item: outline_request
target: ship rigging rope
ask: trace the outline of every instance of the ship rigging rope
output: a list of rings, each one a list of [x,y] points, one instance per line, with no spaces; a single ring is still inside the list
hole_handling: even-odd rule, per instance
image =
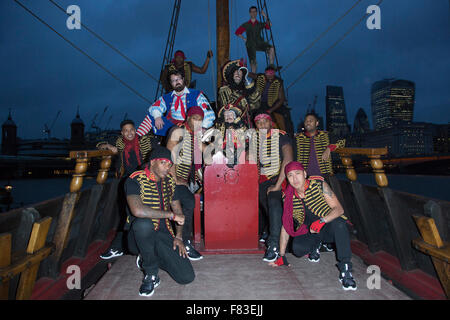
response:
[[[216,73],[215,72],[214,63],[214,59],[212,60],[210,71],[211,69],[211,76],[212,80],[213,90],[216,106],[215,110],[216,109],[217,111],[217,90],[215,80]],[[212,41],[211,32],[210,13],[210,0],[208,0],[208,30],[209,46],[209,50],[212,51]]]
[[[121,83],[121,84],[125,86],[138,96],[149,104],[150,104],[154,103],[148,99],[141,94],[113,73],[106,68],[93,58],[90,56],[84,51],[77,46],[72,42],[66,38],[29,9],[19,1],[17,0],[12,0],[15,2],[34,17],[39,21],[58,35],[67,42],[73,47],[84,55],[97,65],[106,72]]]
[[[333,28],[346,16],[363,0],[357,0],[350,9],[349,9],[332,24],[323,32],[312,42],[295,57],[290,63],[285,66],[283,71],[287,71],[285,70],[290,67],[295,61],[303,55],[310,49],[314,46],[314,44],[318,42],[324,36]]]
[[[159,82],[156,78],[149,73],[136,63],[111,44],[105,40],[98,34],[91,29],[80,21],[78,19],[74,18],[74,19],[82,25],[86,30],[92,34],[98,39],[113,50],[118,54],[128,61],[154,81]],[[49,0],[51,3],[63,12],[69,16],[72,16],[63,9],[60,5],[53,0]]]
[[[363,20],[365,20],[369,13],[365,13],[363,17],[354,24],[345,34],[334,43],[317,59],[297,78],[287,87],[287,91],[290,88],[307,74],[320,60],[324,57],[337,45],[351,33]],[[383,1],[384,0],[380,0],[376,5],[379,6]]]

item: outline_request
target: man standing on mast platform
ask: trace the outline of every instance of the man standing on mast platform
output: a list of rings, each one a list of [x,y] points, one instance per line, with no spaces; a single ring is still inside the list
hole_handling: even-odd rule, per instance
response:
[[[266,51],[269,56],[269,61],[270,65],[274,64],[275,51],[273,46],[263,40],[261,36],[261,32],[263,28],[268,29],[272,26],[271,22],[267,18],[266,14],[262,10],[261,13],[267,21],[266,23],[260,22],[256,20],[258,9],[254,6],[249,8],[250,20],[242,24],[235,32],[236,35],[243,39],[246,45],[248,55],[250,62],[252,72],[256,74],[257,70],[256,51]],[[246,31],[247,39],[242,35]]]

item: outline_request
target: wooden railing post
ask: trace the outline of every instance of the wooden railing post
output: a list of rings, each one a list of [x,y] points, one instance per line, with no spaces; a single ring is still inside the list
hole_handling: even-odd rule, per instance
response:
[[[11,262],[11,233],[8,233],[0,235],[0,269],[9,266]],[[0,300],[6,300],[8,299],[9,289],[9,280],[5,279],[0,279]]]
[[[97,176],[97,180],[96,180],[98,184],[103,185],[106,181],[108,176],[108,172],[110,168],[111,164],[111,156],[109,155],[107,156],[103,156],[100,164],[100,168]]]
[[[70,186],[70,192],[76,192],[80,191],[83,183],[83,178],[87,170],[88,166],[88,159],[87,157],[83,157],[81,158],[77,158],[76,161],[75,172],[72,179]]]
[[[351,155],[361,155],[366,156],[371,159],[370,162],[372,168],[374,172],[376,182],[379,187],[388,187],[388,180],[385,174],[384,167],[383,163],[381,159],[381,155],[387,155],[387,147],[384,148],[339,148],[336,152],[340,155],[342,163],[346,169],[346,175],[349,180],[353,181],[357,181],[357,175],[352,162]]]
[[[75,172],[70,187],[70,193],[66,194],[63,203],[62,209],[59,215],[58,222],[53,240],[55,246],[55,250],[49,261],[49,275],[54,278],[58,277],[62,254],[67,244],[67,243],[70,232],[71,223],[75,214],[75,207],[78,200],[83,181],[83,178],[87,170],[89,158],[98,157],[103,157],[103,159],[99,173],[97,177],[97,182],[102,183],[106,180],[108,171],[111,163],[110,157],[112,156],[112,152],[108,150],[97,150],[93,151],[71,151],[69,157],[76,160]],[[96,210],[96,204],[94,208],[87,208],[89,209]]]
[[[356,181],[357,179],[357,175],[355,170],[352,164],[352,160],[350,155],[344,155],[346,156],[341,156],[341,160],[346,169],[346,175],[348,179],[352,181]]]
[[[384,166],[382,160],[380,159],[380,155],[369,155],[371,167],[372,167],[377,185],[380,187],[387,187],[388,185],[388,180],[384,171],[383,166]]]

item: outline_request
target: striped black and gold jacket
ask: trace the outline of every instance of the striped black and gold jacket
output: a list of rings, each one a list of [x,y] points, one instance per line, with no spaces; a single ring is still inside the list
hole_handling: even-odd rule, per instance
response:
[[[141,163],[145,163],[148,162],[148,157],[152,149],[151,139],[149,135],[145,135],[140,137],[139,138],[139,147],[141,155]],[[120,162],[121,160],[119,175],[121,177],[124,175],[125,171],[124,161],[124,156],[123,152],[125,147],[125,143],[123,141],[122,137],[118,137],[116,141],[116,148],[117,148],[120,155]]]
[[[279,98],[279,91],[283,84],[282,80],[276,77],[270,85],[269,89],[268,90],[267,103],[270,109]],[[256,82],[257,90],[256,90],[261,96],[262,97],[267,80],[264,74],[259,74],[257,77]]]
[[[250,94],[247,95],[240,99],[242,92],[238,90],[233,90],[228,86],[223,86],[219,89],[218,98],[218,102],[219,110],[224,107],[230,104],[237,108],[241,111],[241,118],[246,120],[247,113],[259,107],[260,93],[258,90],[249,90]]]
[[[250,145],[252,143],[250,152],[254,152],[257,156],[257,160],[258,172],[260,176],[264,176],[269,180],[274,177],[278,176],[280,172],[282,160],[282,154],[280,154],[280,137],[287,135],[285,131],[272,129],[266,136],[266,138],[261,139],[260,135],[258,130],[255,131],[256,133],[251,140]]]
[[[139,146],[141,159],[141,163],[148,162],[148,157],[152,149],[151,139],[150,135],[146,135],[139,137]],[[118,169],[118,174],[119,178],[123,177],[125,173],[124,159],[124,155],[123,153],[125,146],[122,136],[119,136],[116,140],[115,145],[118,150],[119,155],[120,159],[120,166]],[[109,143],[106,141],[98,142],[96,146],[98,148],[102,144]],[[134,169],[139,169],[138,167]]]
[[[322,174],[333,174],[331,157],[326,161],[322,161],[322,154],[329,145],[332,151],[338,148],[343,148],[345,145],[345,139],[340,140],[335,144],[330,144],[328,132],[318,130],[318,133],[313,137],[316,154],[320,170]],[[295,149],[296,161],[300,162],[307,170],[309,161],[310,151],[310,138],[304,133],[300,133],[295,135]]]
[[[296,230],[304,223],[305,219],[305,205],[316,217],[326,217],[330,213],[331,209],[327,203],[324,197],[323,192],[323,183],[324,179],[319,176],[310,176],[305,182],[305,197],[303,200],[299,198],[294,194],[293,197],[293,218],[298,222]],[[344,215],[340,216],[347,221],[347,217]]]
[[[140,186],[140,197],[144,205],[148,206],[153,209],[158,210],[169,211],[176,185],[173,177],[169,174],[166,178],[161,180],[159,183],[152,179],[150,171],[146,167],[146,169],[133,172],[129,177],[129,178],[137,181]],[[167,228],[172,236],[175,237],[175,235],[170,222],[169,219],[152,219],[154,230],[159,231],[161,220],[165,220],[162,222],[166,224]],[[130,223],[129,215],[126,223]]]
[[[194,160],[194,139],[193,135],[190,130],[185,127],[185,125],[179,124],[178,127],[184,129],[183,137],[181,142],[181,147],[178,154],[176,154],[176,158],[174,159],[174,163],[176,163],[176,177],[188,181],[191,176],[192,169]]]

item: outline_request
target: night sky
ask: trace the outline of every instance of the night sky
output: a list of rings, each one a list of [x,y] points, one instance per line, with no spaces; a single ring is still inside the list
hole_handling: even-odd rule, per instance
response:
[[[398,78],[414,81],[416,85],[416,98],[414,120],[438,123],[450,123],[450,5],[448,0],[385,0],[381,5],[381,30],[368,30],[364,21],[305,76],[289,90],[289,101],[295,126],[313,101],[314,95],[318,95],[317,111],[325,116],[325,85],[343,86],[349,121],[351,125],[360,106],[365,110],[372,125],[370,106],[370,88],[373,82],[386,78]],[[125,113],[139,124],[147,112],[148,104],[101,69],[29,14],[12,0],[1,0],[0,7],[0,122],[5,121],[10,107],[21,138],[43,138],[44,123],[51,123],[58,110],[63,110],[53,129],[52,136],[59,138],[70,137],[70,125],[79,104],[81,116],[88,130],[95,113],[103,113],[105,106],[109,108],[100,126],[104,126],[111,115],[110,128],[117,128]],[[75,4],[81,7],[81,21],[97,32],[154,76],[158,78],[174,1],[126,0],[56,0],[63,8]],[[275,1],[267,1],[280,65],[285,66],[334,21],[354,4],[356,0],[291,0]],[[148,99],[153,101],[157,83],[137,69],[85,30],[67,30],[66,25],[67,16],[46,0],[21,0],[24,4],[57,30],[83,49]],[[174,50],[182,49],[190,60],[201,67],[212,40],[212,50],[216,52],[215,31],[215,1],[210,0],[210,33],[208,27],[208,0],[191,0],[182,2]],[[376,4],[379,0],[363,0],[356,8],[310,50],[283,73],[286,87],[330,46],[364,15],[369,5]],[[248,8],[257,1],[230,0],[231,59],[246,57],[245,45],[233,33],[241,23],[248,20]],[[203,75],[194,74],[198,88],[204,91],[210,98],[214,98],[211,68]],[[258,52],[258,71],[263,72],[265,65],[264,54]]]

